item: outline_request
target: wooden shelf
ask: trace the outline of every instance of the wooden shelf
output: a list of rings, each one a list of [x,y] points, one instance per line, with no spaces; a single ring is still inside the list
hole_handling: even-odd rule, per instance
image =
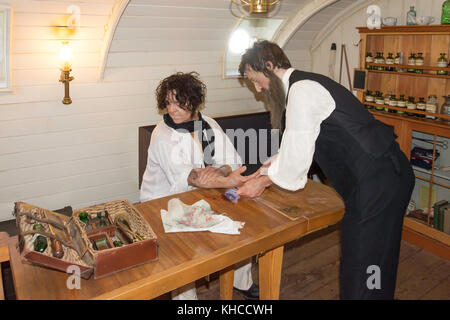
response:
[[[369,111],[374,115],[378,115],[384,118],[390,118],[395,121],[405,121],[409,122],[413,124],[419,125],[424,128],[433,127],[440,129],[442,129],[446,131],[450,129],[450,123],[446,121],[440,120],[442,121],[423,118],[413,117],[415,116],[409,116],[405,114],[390,113],[380,110],[370,109]],[[397,107],[384,106],[390,108],[395,108]],[[419,111],[415,111],[418,112],[423,112]],[[376,105],[379,106],[381,105]]]
[[[409,110],[405,108],[396,107],[383,104],[383,105],[378,104],[365,101],[362,104],[377,107],[387,108],[393,110],[406,112],[416,114],[426,115],[435,117],[440,119],[435,119],[437,120],[427,118],[421,119],[419,120],[429,120],[437,122],[445,122],[442,124],[449,126],[450,129],[450,123],[445,123],[448,122],[441,119],[447,119],[450,120],[450,116],[448,115],[435,113],[431,113],[422,111],[414,110]],[[407,117],[413,117],[405,114],[397,114],[398,116]],[[382,110],[375,110],[378,111],[382,112]]]
[[[416,69],[427,70],[438,71],[443,70],[449,72],[450,72],[450,68],[449,67],[443,68],[444,67],[430,66],[422,66],[398,64],[386,64],[370,63],[366,63],[366,65],[375,66],[389,67],[393,67],[403,69],[409,69],[407,68]],[[409,74],[413,74],[409,72],[406,72],[388,71],[384,70],[384,71],[396,74],[405,74],[403,73]],[[449,75],[437,75],[436,73],[436,76],[446,77],[450,77]],[[380,71],[378,70],[366,70],[369,71]],[[421,75],[423,74],[419,74],[417,75]]]
[[[450,79],[450,76],[448,75],[441,75],[425,74],[427,73],[420,74],[408,72],[397,72],[393,71],[377,70],[367,70],[368,72],[375,73],[381,73],[397,75],[402,76],[422,77],[437,78],[446,79]]]
[[[360,34],[446,34],[450,33],[450,25],[432,25],[420,26],[414,25],[416,26],[384,26],[379,29],[370,29],[366,27],[357,27]]]
[[[363,104],[375,107],[381,107],[383,110],[370,109],[369,112],[378,120],[393,127],[395,133],[401,149],[409,159],[411,155],[413,131],[432,135],[435,142],[438,137],[450,138],[450,115],[444,115],[377,104],[373,102],[369,103],[364,101],[364,91],[368,90],[384,92],[391,92],[397,95],[402,93],[406,97],[410,96],[427,98],[431,95],[436,95],[438,102],[438,112],[445,101],[444,97],[450,93],[450,67],[443,68],[435,66],[440,53],[446,53],[449,57],[450,31],[450,25],[430,25],[426,26],[394,26],[371,30],[365,27],[358,28],[360,35],[359,70],[367,71],[363,90],[357,90],[357,97]],[[429,251],[444,257],[450,257],[450,236],[431,227],[430,222],[423,224],[406,217],[403,232],[403,238]],[[425,66],[365,63],[366,52],[390,52],[394,53],[401,52],[408,54],[412,52],[422,52],[425,58]],[[432,160],[433,169],[429,172],[414,167],[416,178],[426,183],[431,191],[433,186],[448,189],[447,180],[442,181],[448,174],[443,175],[439,170],[434,169],[435,164]],[[405,72],[381,70],[367,70],[366,65],[403,69]],[[429,213],[433,205],[432,198],[433,193],[429,192],[426,204]],[[407,72],[407,68],[423,70],[424,73],[413,73]],[[422,115],[438,118],[434,119],[411,116],[407,114]],[[448,71],[448,75],[439,75],[435,73],[440,70]],[[384,109],[406,112],[402,114],[383,111]],[[433,153],[437,150],[434,142],[433,147]]]

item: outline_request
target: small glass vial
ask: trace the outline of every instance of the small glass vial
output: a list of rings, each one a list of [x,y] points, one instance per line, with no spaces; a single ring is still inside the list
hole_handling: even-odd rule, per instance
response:
[[[383,110],[383,106],[382,108],[381,105],[384,105],[384,98],[382,94],[382,92],[378,91],[377,90],[374,98],[377,105],[375,108],[377,110]]]
[[[378,91],[376,93],[375,99],[375,103],[379,105],[384,105],[384,98],[382,92]]]
[[[447,68],[448,66],[448,60],[445,53],[441,53],[440,55],[440,59],[439,57],[437,65],[438,67]],[[445,70],[438,70],[437,73],[439,75],[446,75],[449,73]]]
[[[408,64],[409,66],[413,66],[414,65],[415,67],[415,63],[416,57],[414,53],[410,53],[412,54],[408,57]],[[407,68],[407,72],[415,73],[413,72],[415,72],[415,68]]]
[[[402,64],[400,52],[398,52],[394,59],[394,64],[398,65],[401,64]]]
[[[397,102],[397,107],[401,108],[405,108],[406,110],[406,104],[407,102],[404,97],[404,94],[401,94],[400,97]],[[397,113],[399,114],[403,114],[406,113],[402,110],[397,110]]]
[[[396,95],[391,95],[389,106],[391,106],[396,107],[397,105],[397,100]],[[390,109],[389,108],[385,108],[385,112],[386,111],[390,113],[396,113],[396,110]]]
[[[365,95],[365,101],[368,102],[374,102],[374,97],[371,90],[367,90],[366,94]]]
[[[426,111],[426,103],[423,97],[421,97],[420,96],[419,101],[416,105],[416,109],[419,111]],[[424,118],[425,116],[426,115],[420,114],[416,114],[417,117]]]
[[[369,63],[373,63],[374,61],[374,60],[371,53],[367,51],[365,60],[366,62],[366,68],[367,70],[371,70],[372,68],[373,67],[367,64]]]
[[[393,55],[393,53],[388,53],[388,57],[386,58],[385,63],[389,65],[394,65],[395,63],[395,59]],[[390,66],[385,68],[387,69],[385,70],[390,71],[394,71],[394,67],[392,66]]]
[[[389,105],[390,101],[390,96],[391,98],[392,92],[390,91],[385,95],[384,99],[384,103],[385,105]]]
[[[416,110],[416,104],[414,98],[415,97],[409,96],[408,99],[408,101],[406,105],[407,106],[407,110]],[[412,116],[416,116],[414,115],[416,114],[412,113],[407,112],[407,115]]]
[[[424,62],[423,53],[418,53],[416,58],[415,59],[415,65],[418,66],[423,66],[424,64]],[[415,73],[421,74],[423,73],[423,69],[415,69]]]
[[[403,52],[398,52],[395,58],[395,62],[393,62],[397,65],[403,65],[404,63],[404,59]],[[404,72],[404,69],[396,67],[395,70],[395,71],[400,72]]]
[[[385,62],[385,60],[382,52],[377,52],[377,56],[375,57],[374,62],[377,64],[384,64]],[[384,70],[384,67],[382,66],[376,66],[375,65],[374,70],[380,70],[380,71]]]
[[[431,113],[437,113],[438,107],[437,96],[435,95],[430,95],[426,104],[426,112]],[[426,118],[432,119],[436,119],[436,116],[426,115]]]
[[[410,6],[410,10],[407,12],[407,16],[406,19],[407,25],[416,25],[416,12],[414,6]]]

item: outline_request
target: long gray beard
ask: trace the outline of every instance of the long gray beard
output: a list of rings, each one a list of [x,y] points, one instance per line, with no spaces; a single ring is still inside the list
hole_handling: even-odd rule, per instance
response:
[[[266,98],[267,106],[269,108],[271,120],[271,124],[273,129],[281,129],[282,122],[282,118],[284,111],[286,107],[286,102],[284,86],[281,80],[274,74],[270,73],[268,77],[270,81],[269,90],[265,89],[261,89],[263,93]]]

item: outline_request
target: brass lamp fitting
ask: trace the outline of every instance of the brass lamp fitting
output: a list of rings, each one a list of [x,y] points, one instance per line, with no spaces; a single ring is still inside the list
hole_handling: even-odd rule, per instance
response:
[[[62,103],[67,105],[72,103],[72,99],[70,98],[69,91],[69,83],[75,78],[72,76],[70,76],[70,72],[73,71],[69,68],[65,68],[61,69],[61,76],[59,81],[63,83],[64,84],[65,94],[64,99],[63,97]]]

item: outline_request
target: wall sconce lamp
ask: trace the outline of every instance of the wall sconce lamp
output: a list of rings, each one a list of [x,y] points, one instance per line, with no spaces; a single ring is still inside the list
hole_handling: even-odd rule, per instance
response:
[[[62,103],[67,105],[72,103],[69,93],[69,83],[75,78],[72,76],[70,76],[73,55],[69,45],[69,41],[64,41],[59,54],[60,59],[62,63],[60,80],[58,80],[64,84],[65,91],[65,95]]]

